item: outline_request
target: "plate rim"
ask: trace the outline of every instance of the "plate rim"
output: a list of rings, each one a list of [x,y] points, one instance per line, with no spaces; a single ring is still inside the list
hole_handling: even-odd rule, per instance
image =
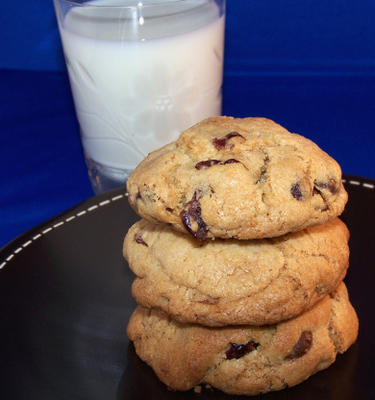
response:
[[[0,250],[0,270],[4,269],[17,255],[34,242],[54,230],[82,216],[119,200],[127,199],[128,194],[125,187],[120,187],[89,198],[33,227],[22,233],[6,244]],[[348,174],[342,174],[342,181],[345,185],[349,185],[366,190],[373,190],[375,194],[375,179]]]
[[[34,242],[46,235],[50,232],[74,220],[91,212],[113,203],[117,201],[127,199],[127,193],[124,187],[110,190],[98,195],[93,196],[42,222],[22,233],[0,248],[0,270],[4,269],[17,255]]]

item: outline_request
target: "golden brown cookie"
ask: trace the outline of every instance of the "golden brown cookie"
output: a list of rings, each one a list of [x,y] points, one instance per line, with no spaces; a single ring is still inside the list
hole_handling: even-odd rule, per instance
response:
[[[247,326],[212,328],[175,322],[162,312],[138,307],[131,318],[127,330],[129,338],[133,341],[138,356],[152,367],[160,380],[171,388],[178,390],[188,390],[200,384],[208,384],[230,394],[238,394],[253,395],[281,389],[298,384],[313,374],[326,368],[335,361],[337,353],[344,353],[356,339],[358,330],[358,322],[356,314],[349,301],[345,285],[342,283],[336,292],[326,297],[310,310],[294,319],[267,327],[251,327]]]
[[[205,120],[182,133],[178,140],[148,155],[130,175],[127,184],[130,204],[139,215],[152,222],[170,223],[174,229],[191,235],[198,240],[217,237],[224,238],[250,239],[280,236],[289,232],[299,231],[309,226],[324,223],[342,213],[347,200],[347,194],[341,182],[341,171],[339,165],[316,145],[304,137],[291,133],[271,120],[260,118],[235,119],[230,117],[216,117]]]
[[[245,324],[256,325],[272,324],[295,316],[310,308],[318,301],[335,289],[345,275],[348,265],[349,252],[348,243],[349,233],[344,223],[337,218],[325,224],[308,228],[303,231],[272,239],[244,241],[232,240],[217,240],[200,243],[186,235],[177,232],[166,225],[157,225],[141,220],[131,227],[124,241],[124,255],[137,277],[132,286],[132,293],[138,303],[149,308],[158,308],[173,316],[176,320],[212,326]]]

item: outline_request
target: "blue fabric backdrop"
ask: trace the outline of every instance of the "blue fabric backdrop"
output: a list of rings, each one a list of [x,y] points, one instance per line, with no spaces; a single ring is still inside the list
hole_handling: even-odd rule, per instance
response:
[[[226,71],[231,73],[254,74],[293,74],[373,74],[375,58],[375,2],[371,0],[352,1],[348,0],[227,0],[227,26]],[[0,68],[46,70],[64,70],[64,65],[55,18],[52,0],[18,0],[5,2],[1,5],[0,20]]]

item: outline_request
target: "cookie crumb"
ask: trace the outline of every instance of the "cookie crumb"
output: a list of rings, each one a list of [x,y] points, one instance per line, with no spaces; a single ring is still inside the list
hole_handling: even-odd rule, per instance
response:
[[[194,387],[194,392],[200,394],[202,391],[202,387],[199,385],[198,385]]]

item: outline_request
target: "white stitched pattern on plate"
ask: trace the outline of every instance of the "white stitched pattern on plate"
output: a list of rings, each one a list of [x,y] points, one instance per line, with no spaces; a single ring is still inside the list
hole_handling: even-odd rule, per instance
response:
[[[26,241],[23,245],[19,247],[15,250],[9,255],[5,259],[0,265],[0,269],[2,269],[19,253],[34,242],[40,238],[44,235],[61,226],[73,220],[99,208],[109,204],[113,202],[128,196],[129,194],[125,193],[113,197],[113,198],[101,201],[99,204],[96,204],[89,207],[88,208],[68,217],[63,221],[59,221],[53,225],[46,228],[42,231],[34,236],[29,240]]]
[[[120,199],[124,197],[124,195],[122,194],[117,196],[116,196],[111,199],[113,201],[119,200]]]
[[[349,180],[348,182],[344,179],[341,180],[343,181],[341,182],[350,184],[354,186],[361,186],[367,189],[371,189],[373,190],[375,189],[375,185],[370,183],[365,182],[361,182],[357,180]]]
[[[128,196],[128,192],[113,197],[113,198],[102,201],[98,204],[89,207],[85,210],[80,211],[80,212],[65,219],[65,221],[61,221],[45,229],[40,233],[39,233],[34,236],[20,247],[13,251],[0,265],[0,269],[2,269],[19,253],[33,242],[37,240],[47,233],[73,220],[86,214],[89,212],[109,204],[113,202]],[[342,183],[347,183],[356,186],[361,186],[365,188],[375,190],[375,185],[370,183],[357,181],[358,180],[350,180],[342,179]]]

